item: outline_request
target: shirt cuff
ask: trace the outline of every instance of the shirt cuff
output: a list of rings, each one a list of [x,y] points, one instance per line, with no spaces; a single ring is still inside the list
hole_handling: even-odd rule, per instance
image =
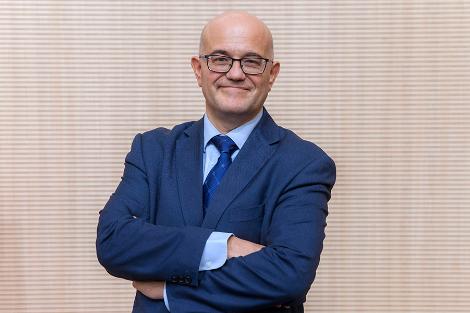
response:
[[[208,239],[204,248],[199,267],[199,271],[211,270],[216,269],[222,266],[226,262],[227,258],[227,244],[229,237],[233,235],[233,233],[217,232],[212,232]]]
[[[166,280],[164,283],[163,293],[163,297],[165,305],[168,311],[170,311],[169,304],[168,305],[168,300],[166,292]]]

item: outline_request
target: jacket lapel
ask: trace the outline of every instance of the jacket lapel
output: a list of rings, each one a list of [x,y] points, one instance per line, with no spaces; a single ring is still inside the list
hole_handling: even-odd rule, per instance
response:
[[[183,217],[186,225],[201,225],[203,216],[202,205],[202,153],[203,131],[203,119],[200,119],[185,130],[183,135],[176,143],[176,157],[175,155],[178,190]]]
[[[234,199],[253,178],[271,156],[277,146],[273,144],[280,140],[281,134],[281,129],[274,122],[265,110],[262,118],[251,134],[235,159],[225,174],[212,199],[207,210],[202,226],[207,228],[214,229],[223,213]]]

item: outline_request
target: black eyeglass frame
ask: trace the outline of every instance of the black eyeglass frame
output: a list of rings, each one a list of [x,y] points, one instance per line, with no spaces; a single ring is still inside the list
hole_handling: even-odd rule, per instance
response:
[[[229,56],[220,54],[208,54],[206,55],[199,55],[199,58],[203,58],[206,59],[206,64],[208,69],[213,72],[220,73],[228,73],[231,69],[234,63],[234,61],[239,61],[240,63],[240,67],[244,74],[247,75],[259,75],[263,74],[266,69],[267,63],[269,62],[273,62],[273,60],[272,60],[258,56],[254,57],[233,58]],[[251,59],[249,58],[256,59],[261,59],[265,61],[263,70],[259,73],[254,74],[250,73],[246,73],[243,68],[241,61],[244,59]],[[210,68],[209,65],[209,58],[212,56],[220,56],[225,57],[231,59],[231,63],[229,68],[225,71],[216,71]]]

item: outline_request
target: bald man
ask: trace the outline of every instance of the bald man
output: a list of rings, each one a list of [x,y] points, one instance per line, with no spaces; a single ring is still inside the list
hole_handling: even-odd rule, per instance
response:
[[[191,64],[205,99],[205,114],[200,120],[177,125],[171,130],[160,128],[136,135],[126,159],[122,180],[100,214],[97,237],[97,254],[100,262],[110,274],[131,281],[136,291],[133,312],[205,312],[303,312],[303,303],[315,276],[321,253],[328,211],[327,206],[335,180],[335,166],[331,158],[317,146],[298,137],[293,132],[277,126],[263,106],[279,72],[280,64],[274,60],[273,40],[270,30],[262,21],[247,12],[232,11],[223,13],[207,23],[201,34],[199,55],[191,58]]]

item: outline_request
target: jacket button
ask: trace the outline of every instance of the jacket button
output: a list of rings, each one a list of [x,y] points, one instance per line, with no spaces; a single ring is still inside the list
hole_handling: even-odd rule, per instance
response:
[[[189,285],[190,283],[191,285],[192,279],[190,275],[186,275],[185,278],[185,283]]]
[[[183,284],[185,284],[185,280],[183,276],[178,276],[178,283]]]
[[[175,283],[179,282],[178,281],[178,277],[176,275],[172,275],[170,279],[170,282]]]

